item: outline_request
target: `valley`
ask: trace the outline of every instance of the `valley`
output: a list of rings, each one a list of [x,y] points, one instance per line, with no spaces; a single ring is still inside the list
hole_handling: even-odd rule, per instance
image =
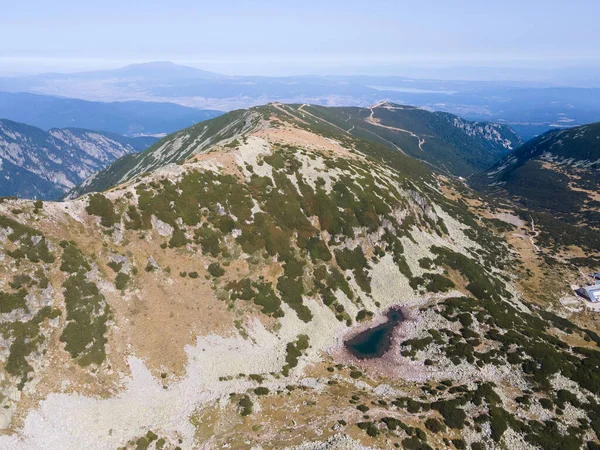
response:
[[[151,137],[129,138],[111,133],[72,128],[43,130],[26,124],[0,119],[0,195],[45,200],[53,200],[59,198],[87,178],[110,163],[126,155],[144,150],[158,139]]]

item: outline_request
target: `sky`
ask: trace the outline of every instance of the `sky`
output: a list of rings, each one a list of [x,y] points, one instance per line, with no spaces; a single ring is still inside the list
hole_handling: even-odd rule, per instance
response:
[[[216,1],[192,0],[104,0],[100,2],[87,2],[79,0],[30,0],[17,2],[1,1],[0,22],[0,73],[28,73],[113,68],[136,62],[168,60],[222,73],[249,75],[325,74],[329,72],[380,74],[401,66],[428,67],[465,66],[544,68],[579,66],[600,66],[600,28],[596,25],[600,12],[600,0],[507,0],[497,1],[475,0],[360,0],[247,1],[239,0]]]

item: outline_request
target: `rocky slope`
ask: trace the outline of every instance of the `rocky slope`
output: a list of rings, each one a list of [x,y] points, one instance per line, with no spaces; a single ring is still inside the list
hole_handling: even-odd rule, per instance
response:
[[[377,142],[395,150],[424,162],[437,171],[455,175],[465,175],[487,168],[521,143],[520,139],[508,126],[478,122],[470,122],[448,113],[434,113],[417,108],[386,103],[381,103],[370,108],[330,108],[311,105],[287,105],[273,104],[283,114],[304,124],[314,123],[328,126],[343,134]],[[96,174],[72,192],[69,197],[76,197],[86,192],[99,191],[131,179],[140,174],[166,164],[185,160],[190,154],[202,151],[215,142],[253,126],[259,116],[257,112],[250,114],[243,109],[218,118],[207,121],[181,131],[156,144],[146,152],[117,161],[102,172]]]
[[[116,134],[71,128],[63,129],[52,129],[46,132],[38,128],[0,118],[0,195],[39,199],[55,199],[110,163],[125,155],[143,150],[157,140],[150,137],[138,138],[127,138]]]
[[[1,425],[1,449],[224,448],[355,449],[374,448],[573,449],[598,443],[600,338],[578,313],[555,315],[552,299],[541,302],[533,285],[538,264],[525,225],[507,211],[492,207],[459,182],[439,175],[393,148],[356,138],[329,121],[299,111],[297,106],[272,105],[226,115],[214,129],[195,127],[167,138],[130,166],[131,180],[103,192],[59,203],[6,200],[0,203],[1,285],[0,289]],[[385,321],[390,309],[400,310],[404,319],[391,332],[388,351],[374,359],[356,359],[343,342]]]

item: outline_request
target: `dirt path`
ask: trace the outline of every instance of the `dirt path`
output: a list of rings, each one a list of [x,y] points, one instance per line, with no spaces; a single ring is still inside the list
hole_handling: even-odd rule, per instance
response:
[[[306,106],[311,106],[307,104],[302,104],[298,109],[298,111],[301,111],[306,114],[316,119],[317,120],[324,122],[334,127],[347,134],[350,134],[349,131],[342,128],[330,122],[311,113],[302,108]]]
[[[299,117],[286,110],[278,103],[272,103],[272,106],[279,111],[301,122],[306,125],[310,125],[308,123]]]
[[[418,140],[418,145],[420,150],[423,151],[422,145],[425,143],[425,139],[408,130],[402,129],[400,128],[383,125],[377,121],[374,117],[374,107],[369,107],[370,115],[365,121],[375,126],[401,132],[406,133]]]
[[[533,231],[534,235],[529,237],[531,238],[530,239],[531,243],[537,252],[540,252],[540,248],[535,244],[535,238],[539,237],[540,231],[535,229],[535,224],[533,218],[531,220],[532,233]]]

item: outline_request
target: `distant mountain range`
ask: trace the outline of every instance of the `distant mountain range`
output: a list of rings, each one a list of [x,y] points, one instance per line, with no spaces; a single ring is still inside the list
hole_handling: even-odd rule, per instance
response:
[[[387,103],[381,103],[369,108],[335,108],[306,105],[286,105],[277,103],[245,110],[238,110],[169,135],[142,153],[127,155],[91,177],[71,192],[69,197],[76,197],[87,192],[104,190],[114,185],[128,181],[143,173],[163,167],[171,163],[179,163],[221,141],[254,126],[261,116],[267,117],[274,111],[294,119],[302,126],[317,127],[332,127],[350,137],[355,136],[365,140],[382,144],[397,152],[424,162],[440,173],[466,176],[489,167],[523,142],[509,126],[480,122],[471,122],[450,114],[431,112],[413,107]]]
[[[209,110],[201,110],[170,103],[143,102],[139,101],[113,102],[109,103],[26,93],[18,93],[0,92],[0,117],[29,124],[43,129],[73,127],[106,131],[129,136],[168,134],[196,123],[220,115],[221,111]]]
[[[16,196],[24,198],[45,199],[56,199],[92,174],[100,170],[113,161],[125,155],[143,150],[158,139],[153,137],[130,138],[111,133],[72,128],[44,130],[28,125],[0,118],[0,196]]]
[[[187,106],[227,111],[261,105],[270,102],[319,104],[325,106],[367,106],[385,100],[395,103],[414,105],[432,110],[449,112],[470,120],[499,122],[510,125],[525,141],[550,129],[562,128],[600,121],[600,87],[590,81],[589,87],[534,83],[507,78],[507,81],[468,81],[456,79],[457,74],[448,73],[449,80],[425,79],[403,76],[297,76],[284,77],[229,76],[165,62],[154,62],[127,66],[121,69],[65,74],[54,73],[23,77],[0,77],[0,91],[25,92],[102,101],[132,101],[169,102]],[[109,130],[127,134],[139,132],[150,133],[148,125],[141,132],[137,126],[129,126],[129,121],[123,121],[128,128]],[[178,123],[166,132],[172,132],[195,123],[189,121],[184,124]],[[105,129],[93,124],[66,124],[98,129]],[[14,120],[33,123],[23,117],[8,117]]]

